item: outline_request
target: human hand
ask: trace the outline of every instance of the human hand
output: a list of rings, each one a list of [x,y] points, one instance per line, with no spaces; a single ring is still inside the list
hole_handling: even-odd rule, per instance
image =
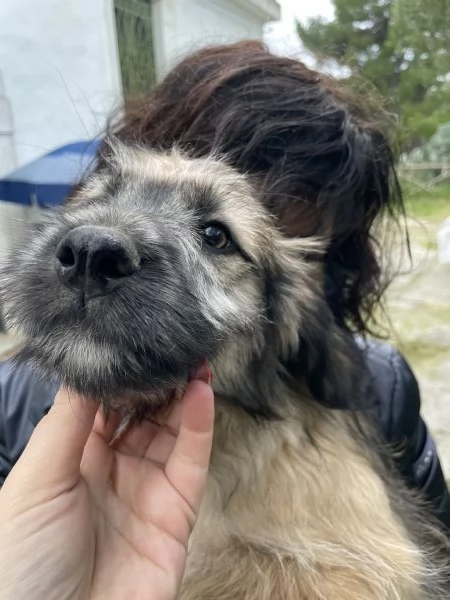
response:
[[[190,382],[182,400],[175,405],[166,423],[161,428],[148,421],[130,429],[114,443],[110,444],[115,428],[113,421],[105,423],[97,405],[62,389],[56,397],[54,406],[38,425],[22,455],[0,490],[0,596],[2,600],[130,599],[175,600],[181,581],[187,553],[187,543],[195,521],[205,486],[211,448],[214,411],[212,389],[204,382],[197,379]]]

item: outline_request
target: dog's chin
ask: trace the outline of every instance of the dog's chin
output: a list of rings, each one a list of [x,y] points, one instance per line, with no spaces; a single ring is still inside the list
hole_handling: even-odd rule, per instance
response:
[[[176,401],[182,398],[189,380],[188,378],[179,382],[158,387],[153,386],[148,389],[137,390],[132,388],[125,388],[120,395],[103,396],[100,401],[107,416],[112,413],[120,413],[127,416],[129,420],[138,421],[145,419],[149,419],[157,422],[169,412]],[[89,396],[93,398],[98,398],[98,396]],[[80,390],[74,390],[80,393]]]
[[[46,379],[56,382],[67,389],[81,395],[87,399],[100,402],[106,413],[117,411],[133,415],[137,419],[154,418],[170,409],[174,402],[182,396],[188,383],[201,363],[182,366],[160,360],[157,366],[150,361],[141,364],[135,355],[121,354],[119,359],[118,354],[105,352],[101,360],[94,361],[92,353],[86,344],[84,354],[80,352],[78,347],[65,347],[64,352],[56,352],[54,345],[42,344],[35,339],[25,343],[15,356],[17,362],[30,365]]]

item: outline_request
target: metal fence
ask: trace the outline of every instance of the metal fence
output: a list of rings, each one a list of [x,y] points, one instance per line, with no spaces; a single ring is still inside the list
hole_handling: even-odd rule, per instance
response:
[[[124,92],[126,97],[135,97],[149,90],[155,83],[154,45],[152,19],[152,5],[151,0],[114,0],[115,16],[120,65]]]

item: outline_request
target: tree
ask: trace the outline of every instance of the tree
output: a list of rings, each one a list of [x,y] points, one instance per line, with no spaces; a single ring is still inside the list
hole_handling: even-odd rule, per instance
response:
[[[404,148],[409,150],[429,139],[441,122],[450,121],[450,0],[334,0],[335,20],[327,22],[320,18],[311,19],[306,25],[297,24],[298,32],[303,44],[320,61],[334,60],[341,66],[346,66],[350,73],[349,82],[354,86],[363,81],[371,82],[387,101],[387,106],[401,117],[401,141]]]

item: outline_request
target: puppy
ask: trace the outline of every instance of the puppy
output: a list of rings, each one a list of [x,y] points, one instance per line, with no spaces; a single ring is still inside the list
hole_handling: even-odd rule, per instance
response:
[[[25,343],[17,358],[35,365],[40,371],[85,395],[100,399],[106,410],[123,410],[134,418],[161,413],[182,390],[193,370],[206,360],[213,370],[217,410],[214,446],[207,492],[192,540],[181,600],[437,600],[449,597],[449,544],[420,502],[406,492],[377,442],[365,411],[370,395],[370,385],[361,354],[350,337],[336,327],[323,297],[319,242],[284,238],[248,181],[217,156],[192,160],[177,151],[158,153],[139,147],[129,147],[112,141],[101,166],[88,177],[69,204],[38,227],[4,265],[2,275],[3,306],[10,323],[23,331]],[[341,410],[350,403],[354,411]]]

